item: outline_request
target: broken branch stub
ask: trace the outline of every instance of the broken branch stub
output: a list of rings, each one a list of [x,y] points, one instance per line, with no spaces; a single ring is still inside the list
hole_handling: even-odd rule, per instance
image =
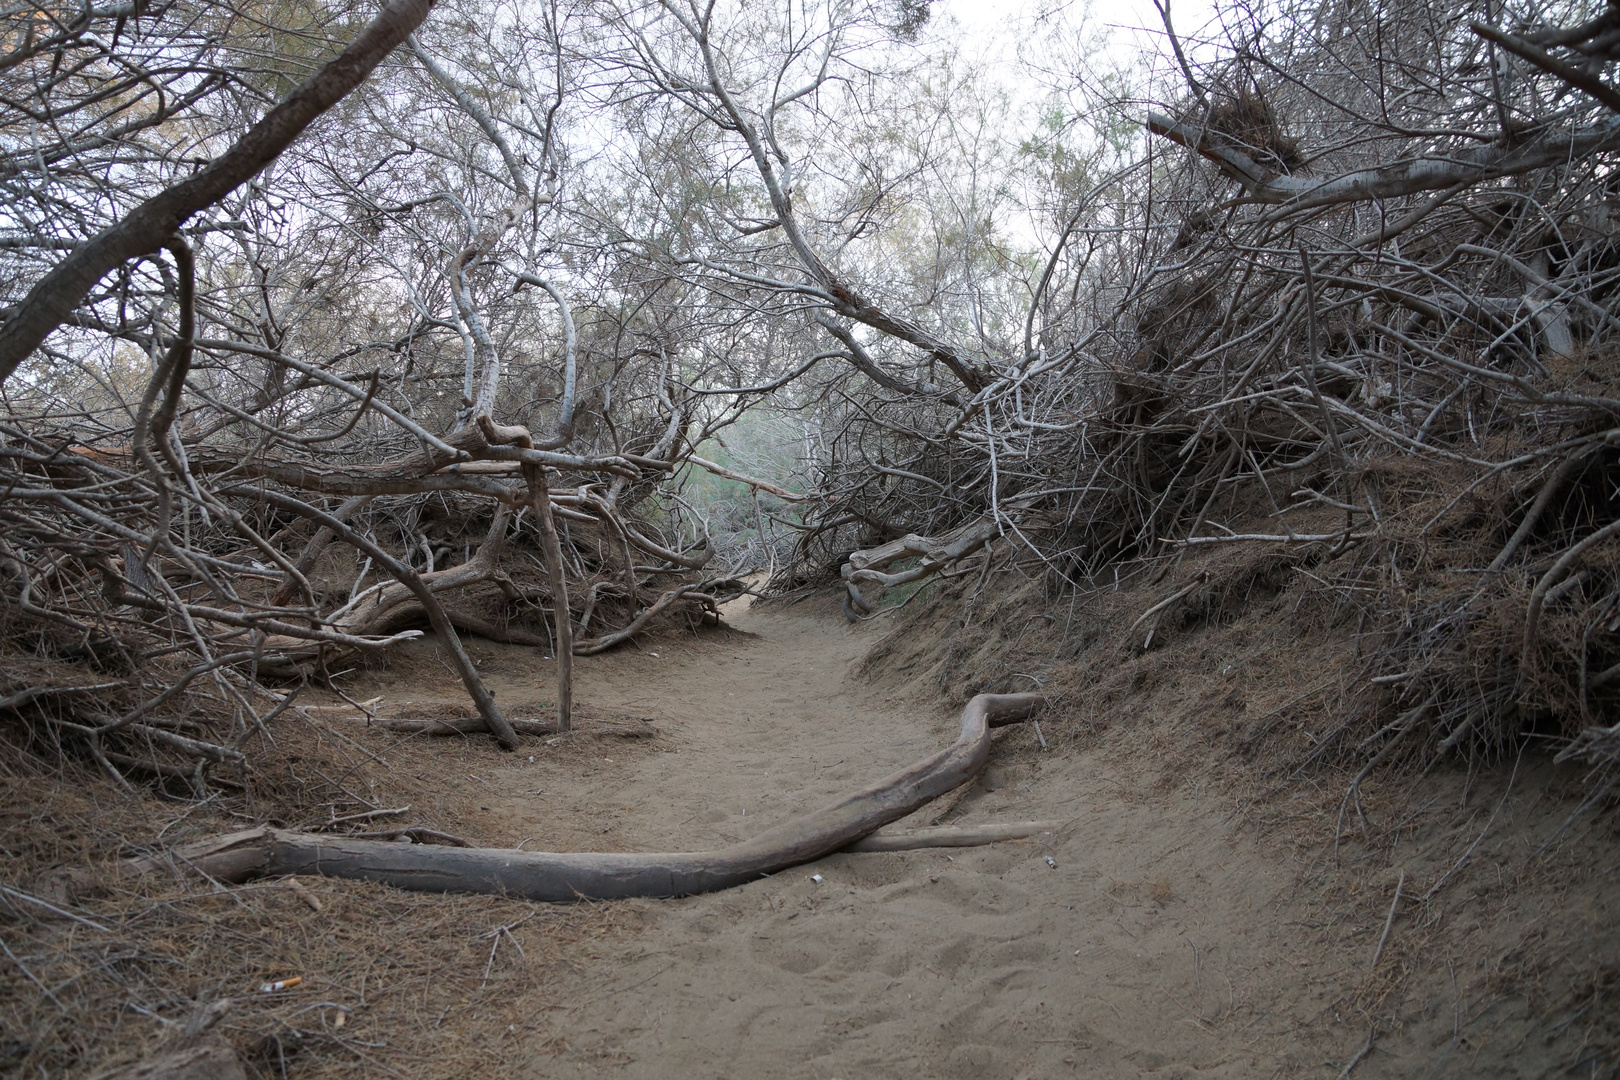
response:
[[[990,729],[1028,719],[1045,703],[1038,693],[974,696],[963,712],[959,737],[951,746],[868,787],[849,794],[821,809],[784,822],[750,839],[715,851],[682,853],[542,853],[490,848],[457,848],[342,838],[267,828],[252,829],[123,863],[120,873],[145,874],[171,867],[195,870],[217,881],[236,883],[263,876],[320,875],[373,881],[415,891],[487,893],[547,901],[680,896],[728,888],[837,852],[975,777],[990,756]]]
[[[852,552],[840,572],[846,584],[847,599],[844,608],[846,617],[855,622],[852,608],[868,614],[873,610],[858,589],[862,583],[877,583],[883,590],[927,578],[942,571],[995,539],[1001,532],[1001,525],[993,516],[971,522],[952,531],[937,539],[911,534],[878,547]],[[887,567],[909,558],[919,558],[918,566],[896,573],[886,573]]]

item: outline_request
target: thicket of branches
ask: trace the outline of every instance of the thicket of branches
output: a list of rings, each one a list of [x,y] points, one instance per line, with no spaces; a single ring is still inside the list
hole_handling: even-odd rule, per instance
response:
[[[1217,35],[1182,43],[1166,15],[1166,52],[1181,75],[1179,94],[1137,106],[1151,135],[1143,152],[1053,203],[1046,259],[1028,279],[1034,301],[975,362],[983,374],[922,404],[917,393],[865,399],[850,410],[825,486],[846,496],[822,514],[803,551],[808,565],[842,563],[855,612],[871,602],[856,589],[892,587],[945,569],[997,536],[1028,548],[1062,589],[1115,588],[1121,574],[1163,580],[1204,544],[1265,545],[1317,579],[1364,642],[1363,700],[1313,751],[1317,758],[1386,762],[1392,755],[1513,746],[1529,731],[1571,740],[1565,753],[1614,761],[1620,585],[1615,569],[1616,316],[1615,150],[1620,149],[1619,97],[1603,80],[1620,37],[1620,11],[1512,6],[1485,24],[1448,4],[1277,6],[1230,16]],[[1165,605],[1199,589],[1172,580]]]
[[[884,588],[949,569],[993,543],[1020,547],[1063,589],[1176,570],[1179,554],[1205,544],[1286,544],[1317,571],[1374,646],[1367,676],[1380,702],[1320,750],[1380,762],[1397,752],[1505,745],[1540,722],[1602,761],[1617,756],[1609,709],[1620,694],[1620,510],[1615,507],[1618,92],[1606,80],[1620,42],[1620,9],[1508,4],[1482,24],[1442,3],[1259,5],[1181,41],[1165,15],[1162,56],[1175,81],[1105,77],[1059,21],[1037,24],[1026,64],[1054,87],[1051,99],[1011,98],[922,27],[917,4],[393,4],[381,12],[287,0],[260,10],[180,0],[126,7],[15,8],[0,42],[0,185],[4,185],[0,557],[6,711],[113,772],[156,771],[201,787],[293,698],[290,685],[429,625],[443,636],[489,729],[513,737],[450,627],[534,645],[559,659],[611,647],[670,611],[711,612],[763,564],[777,589],[844,576],[854,617]],[[740,485],[724,531],[752,523],[761,545],[725,557],[689,487],[695,474]],[[770,476],[724,456],[727,434],[763,424],[799,436]]]

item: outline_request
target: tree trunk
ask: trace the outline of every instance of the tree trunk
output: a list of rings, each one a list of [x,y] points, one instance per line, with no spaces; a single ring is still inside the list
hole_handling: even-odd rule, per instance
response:
[[[161,855],[125,862],[124,873],[149,873],[175,866],[191,867],[217,881],[238,882],[265,875],[323,875],[374,881],[417,891],[491,893],[547,901],[679,896],[733,887],[839,851],[973,778],[986,764],[990,751],[990,728],[1029,719],[1045,701],[1037,694],[977,695],[964,710],[960,735],[953,745],[871,786],[852,793],[819,810],[788,820],[748,840],[715,851],[688,853],[545,853],[483,848],[459,848],[352,839],[259,828],[180,848],[177,859]]]
[[[553,601],[556,643],[558,730],[569,731],[572,725],[572,692],[571,675],[573,648],[571,616],[562,553],[550,502],[548,485],[543,468],[525,467],[533,503],[541,527],[544,553]]]
[[[246,1080],[246,1075],[236,1051],[222,1038],[210,1037],[197,1045],[98,1074],[90,1080]]]

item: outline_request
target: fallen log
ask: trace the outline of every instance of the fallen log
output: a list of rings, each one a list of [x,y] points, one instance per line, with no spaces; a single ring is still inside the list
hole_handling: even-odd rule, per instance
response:
[[[488,727],[483,717],[471,717],[440,719],[398,718],[371,718],[367,725],[392,732],[447,736],[487,733]],[[628,721],[601,719],[577,719],[570,730],[576,734],[593,735],[610,735],[629,738],[652,737],[660,732],[652,720]],[[512,730],[522,735],[541,736],[557,735],[560,730],[555,719],[541,720],[509,717]]]
[[[876,548],[852,552],[839,572],[846,585],[842,608],[845,618],[854,623],[862,616],[872,614],[874,609],[861,592],[860,585],[876,582],[882,591],[926,578],[946,570],[952,565],[988,544],[1002,534],[1002,520],[991,516],[965,525],[937,539],[911,534]],[[917,557],[918,564],[910,569],[891,574],[884,572],[894,562]]]
[[[196,1045],[97,1074],[90,1080],[246,1080],[246,1074],[235,1050],[224,1039],[212,1037]]]
[[[343,838],[261,827],[185,846],[166,853],[125,861],[122,875],[191,869],[219,882],[236,883],[263,876],[320,875],[373,881],[416,891],[488,893],[546,901],[682,896],[736,886],[839,851],[975,777],[986,764],[990,751],[990,729],[1030,718],[1045,701],[1039,694],[976,695],[963,711],[960,735],[950,747],[821,809],[784,822],[748,840],[715,851],[684,853],[541,853],[502,849],[446,847]]]
[[[1064,823],[1053,821],[1042,821],[955,827],[936,827],[897,833],[873,833],[844,848],[844,852],[889,852],[941,847],[964,847],[981,846],[1005,840],[1020,839],[1055,830]]]

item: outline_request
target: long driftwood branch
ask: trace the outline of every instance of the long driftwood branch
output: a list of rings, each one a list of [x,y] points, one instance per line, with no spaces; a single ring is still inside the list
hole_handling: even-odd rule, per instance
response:
[[[1054,831],[1064,823],[1054,821],[985,824],[976,826],[947,826],[894,833],[873,833],[843,849],[847,852],[891,852],[928,848],[981,846],[1005,840],[1019,839]]]
[[[819,810],[789,820],[743,842],[714,851],[686,853],[539,853],[500,849],[447,847],[340,838],[261,827],[182,847],[173,853],[126,861],[121,872],[141,875],[174,867],[196,870],[219,882],[239,882],[262,876],[310,874],[374,881],[415,891],[491,893],[545,901],[680,896],[729,888],[839,851],[973,778],[986,764],[990,751],[990,728],[1029,719],[1045,701],[1039,694],[976,695],[963,711],[960,735],[950,747]]]

